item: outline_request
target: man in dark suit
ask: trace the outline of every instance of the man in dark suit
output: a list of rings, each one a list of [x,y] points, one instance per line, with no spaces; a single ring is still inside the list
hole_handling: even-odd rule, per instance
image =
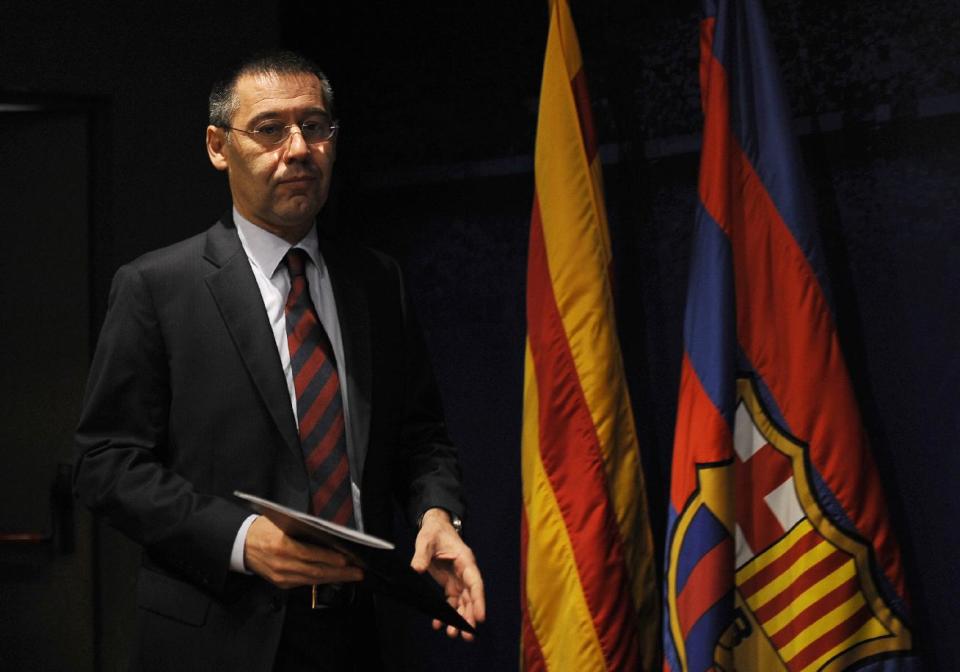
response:
[[[380,665],[374,599],[359,582],[363,572],[339,552],[290,539],[266,517],[255,516],[231,493],[245,491],[385,537],[391,536],[394,499],[418,528],[412,567],[433,576],[462,615],[474,625],[484,619],[484,588],[473,554],[458,535],[463,511],[457,455],[445,431],[437,391],[396,262],[369,249],[323,236],[314,223],[326,200],[337,146],[330,82],[311,62],[291,53],[279,53],[248,60],[213,88],[206,142],[211,163],[228,175],[234,209],[203,234],[140,258],[117,271],[94,360],[78,432],[75,486],[80,499],[145,549],[138,579],[138,624],[133,665],[136,669],[261,670],[370,669]],[[447,627],[449,636],[470,636]]]

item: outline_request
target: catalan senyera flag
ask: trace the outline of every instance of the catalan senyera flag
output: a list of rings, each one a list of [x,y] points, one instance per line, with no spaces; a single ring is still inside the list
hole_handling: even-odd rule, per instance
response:
[[[809,207],[789,113],[759,0],[707,0],[701,31],[701,89],[705,119],[696,220],[684,328],[684,345],[666,541],[664,616],[664,669],[672,672],[717,671],[918,670],[911,642],[900,553],[889,525],[878,479],[838,340],[817,229]]]
[[[611,254],[598,153],[578,43],[566,0],[550,2],[550,24],[541,91],[535,155],[535,193],[530,232],[527,289],[527,327],[522,448],[523,509],[521,539],[521,668],[528,671],[650,670],[657,664],[659,619],[650,530],[637,440],[616,329],[610,278]]]

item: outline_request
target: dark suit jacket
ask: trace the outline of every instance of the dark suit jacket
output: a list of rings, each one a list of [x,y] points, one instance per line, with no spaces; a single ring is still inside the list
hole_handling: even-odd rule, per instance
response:
[[[259,290],[229,215],[205,233],[138,259],[117,271],[88,383],[85,402],[77,435],[75,489],[84,503],[145,548],[138,583],[138,641],[135,647],[140,666],[150,669],[270,670],[283,620],[285,594],[259,578],[229,572],[229,556],[238,529],[249,512],[231,493],[241,489],[305,511],[308,503],[307,479],[285,379]],[[367,249],[321,237],[320,249],[329,269],[342,330],[352,418],[359,423],[362,509],[366,532],[389,538],[395,498],[412,521],[432,505],[463,515],[456,453],[446,434],[436,388],[396,263]]]

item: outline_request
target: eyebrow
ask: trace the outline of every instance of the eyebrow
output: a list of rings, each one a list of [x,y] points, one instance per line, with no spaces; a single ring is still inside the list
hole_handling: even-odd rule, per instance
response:
[[[256,115],[247,122],[250,127],[255,126],[260,122],[267,119],[278,118],[286,113],[276,110],[266,110]],[[332,118],[328,111],[319,106],[314,106],[303,111],[303,116],[320,115],[327,117],[328,119]]]

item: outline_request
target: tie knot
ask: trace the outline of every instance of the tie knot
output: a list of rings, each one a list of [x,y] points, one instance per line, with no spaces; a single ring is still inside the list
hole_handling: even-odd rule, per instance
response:
[[[305,269],[308,256],[304,250],[297,248],[292,248],[286,254],[285,259],[291,278],[305,275]]]

